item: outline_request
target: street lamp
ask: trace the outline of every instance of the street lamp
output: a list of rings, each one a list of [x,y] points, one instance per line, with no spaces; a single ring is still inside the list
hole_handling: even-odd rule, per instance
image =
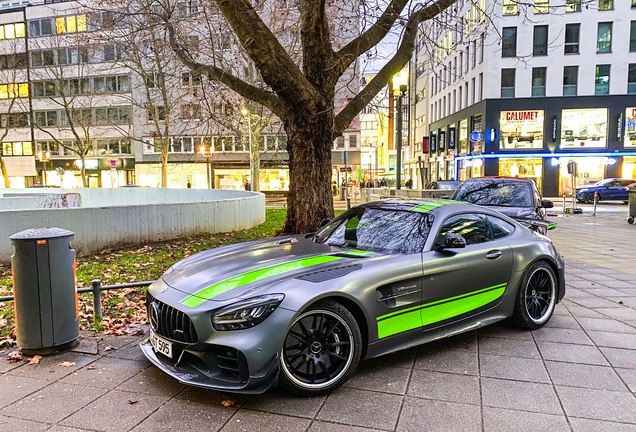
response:
[[[241,110],[242,115],[247,117],[248,125],[248,140],[249,150],[250,172],[250,190],[256,192],[260,191],[260,159],[257,145],[253,147],[252,140],[251,115],[250,109],[246,107]]]
[[[43,186],[47,184],[46,174],[47,162],[50,161],[50,157],[51,153],[49,151],[43,152],[45,151],[41,151],[37,153],[37,157],[39,161],[43,163],[43,177],[42,182],[43,180]]]
[[[211,189],[213,188],[211,176],[211,170],[210,159],[212,156],[212,148],[210,144],[203,143],[199,149],[199,153],[206,158],[206,164],[207,178],[208,188]]]
[[[401,189],[402,154],[402,130],[403,126],[402,99],[407,94],[408,74],[408,69],[404,68],[398,73],[393,76],[393,86],[394,96],[396,97],[397,111],[397,121],[396,150],[397,154],[396,161],[396,189]]]

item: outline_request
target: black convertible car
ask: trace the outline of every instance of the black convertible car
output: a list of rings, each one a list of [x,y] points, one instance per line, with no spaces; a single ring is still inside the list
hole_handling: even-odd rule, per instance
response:
[[[354,207],[322,227],[317,233],[275,238],[227,246],[194,255],[175,264],[148,289],[147,306],[151,328],[148,340],[140,344],[144,355],[156,366],[182,383],[230,392],[260,393],[279,383],[297,394],[317,395],[340,387],[354,372],[360,361],[474,329],[511,317],[520,326],[533,330],[546,324],[565,292],[564,262],[551,241],[502,214],[483,207],[447,200],[427,200],[409,201],[385,200]]]

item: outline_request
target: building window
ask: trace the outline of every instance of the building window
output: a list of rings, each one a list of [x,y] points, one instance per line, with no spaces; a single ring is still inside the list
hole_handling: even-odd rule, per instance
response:
[[[543,132],[545,115],[543,110],[526,110],[522,111],[500,111],[500,148],[506,150],[535,148],[539,149],[543,147]]]
[[[353,135],[349,135],[349,148],[357,148],[357,136],[352,134]]]
[[[607,53],[611,52],[612,26],[612,22],[605,22],[601,23],[598,23],[597,42],[597,53]]]
[[[516,56],[517,36],[517,27],[504,27],[502,30],[503,40],[502,53],[502,57],[512,57]]]
[[[563,76],[563,96],[577,96],[578,74],[578,66],[565,66]]]
[[[0,85],[0,100],[9,99],[21,98],[29,96],[29,83],[13,83],[11,84],[6,84]]]
[[[112,61],[121,60],[123,51],[121,46],[114,44],[108,44],[103,46],[104,52],[103,51],[104,61]]]
[[[476,86],[475,78],[472,78],[471,83],[471,104],[475,104]]]
[[[517,15],[518,13],[518,0],[503,0],[503,15]]]
[[[534,13],[537,14],[545,14],[549,13],[549,0],[535,0],[534,7]]]
[[[483,73],[480,73],[479,76],[479,99],[480,101],[483,100],[484,81],[483,77]]]
[[[26,27],[24,23],[13,23],[11,24],[6,24],[0,25],[0,40],[7,39],[24,38],[26,35]]]
[[[57,115],[57,111],[52,110],[50,111],[36,111],[34,114],[35,125],[39,127],[49,127],[58,125]]]
[[[473,51],[472,58],[472,68],[476,67],[477,53],[477,42],[475,39],[472,43],[472,53]]]
[[[630,52],[632,52],[636,51],[636,21],[631,21],[630,32],[630,39],[629,44],[630,42],[629,48]]]
[[[83,32],[87,31],[87,24],[86,15],[71,15],[73,16],[59,17],[55,18],[55,25],[56,33],[59,34]]]
[[[37,51],[31,52],[31,66],[34,67],[53,66],[55,63],[55,54],[54,50],[43,50],[41,51]]]
[[[566,0],[566,12],[569,13],[576,12],[580,12],[581,10],[581,0]]]
[[[501,72],[502,73],[501,78],[501,98],[515,98],[515,81],[516,69],[502,69]]]
[[[147,110],[147,116],[148,122],[161,121],[165,121],[165,110],[164,106],[150,106]]]
[[[545,97],[546,75],[546,69],[548,69],[544,67],[532,68],[532,97]]]
[[[548,25],[542,25],[540,26],[534,26],[533,41],[533,56],[547,55],[548,41]]]
[[[479,62],[480,64],[483,63],[484,59],[485,43],[485,34],[482,33],[480,37],[480,47]]]
[[[23,156],[21,155],[29,156],[33,155],[33,147],[31,142],[3,142],[0,148],[0,155],[5,156]]]
[[[636,64],[629,64],[628,69],[628,80],[627,93],[630,94],[636,94]]]
[[[595,88],[595,95],[609,95],[610,71],[610,65],[596,65]]]
[[[336,147],[339,149],[344,149],[345,145],[344,138],[344,136],[341,136],[336,139]]]
[[[561,115],[561,148],[603,148],[607,146],[608,118],[608,108],[596,108],[594,109],[563,109]]]
[[[614,6],[614,1],[612,0],[599,0],[598,9],[600,11],[609,10],[613,10]]]
[[[151,88],[160,88],[164,86],[165,79],[163,74],[160,74],[155,72],[148,75],[147,75],[145,80],[146,82],[146,87]]]
[[[28,20],[29,32],[29,36],[32,37],[45,36],[52,35],[53,31],[52,18],[43,18],[45,19]]]
[[[16,53],[14,54],[0,55],[0,69],[6,70],[7,69],[19,69],[26,68],[28,63],[28,58],[26,53]]]
[[[566,24],[565,33],[565,37],[564,54],[578,54],[579,52],[580,28],[580,24]]]

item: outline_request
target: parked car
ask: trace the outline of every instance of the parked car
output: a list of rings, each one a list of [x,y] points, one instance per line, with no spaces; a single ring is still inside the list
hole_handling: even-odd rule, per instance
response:
[[[145,356],[157,367],[182,383],[226,392],[261,393],[278,383],[298,395],[318,395],[338,388],[354,373],[359,361],[482,327],[510,317],[522,328],[538,329],[548,321],[565,292],[564,261],[548,237],[537,236],[518,222],[488,208],[447,200],[381,200],[357,206],[329,221],[315,234],[296,235],[230,245],[196,254],[175,264],[147,289],[147,307],[150,325],[149,339],[139,344]]]
[[[553,201],[542,199],[534,181],[530,179],[506,177],[483,177],[468,179],[461,184],[455,192],[453,199],[483,206],[487,206],[521,222],[528,220],[546,221],[546,209],[554,207]],[[547,230],[546,226],[533,224],[531,228],[545,235]]]
[[[460,181],[448,180],[437,180],[439,181],[434,181],[427,184],[425,188],[426,189],[450,190],[456,190],[461,183]]]
[[[628,187],[636,182],[636,180],[631,179],[609,178],[600,181],[592,185],[588,185],[577,187],[575,192],[577,201],[581,202],[594,203],[594,193],[598,192],[599,200],[612,200],[628,202]]]

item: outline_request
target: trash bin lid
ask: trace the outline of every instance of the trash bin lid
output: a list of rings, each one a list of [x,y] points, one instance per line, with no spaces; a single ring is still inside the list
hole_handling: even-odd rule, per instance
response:
[[[72,236],[76,233],[62,228],[48,227],[42,227],[40,228],[31,228],[17,233],[9,237],[11,241],[12,240],[29,240],[44,239]]]

